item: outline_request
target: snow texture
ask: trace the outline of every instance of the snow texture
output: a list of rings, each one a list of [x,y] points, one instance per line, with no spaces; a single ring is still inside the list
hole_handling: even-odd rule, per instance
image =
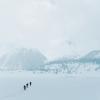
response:
[[[98,76],[99,77],[87,76],[89,77],[83,76],[67,76],[63,74],[55,75],[57,74],[34,74],[31,72],[17,72],[11,71],[13,72],[0,72],[0,100],[100,100],[100,77]],[[28,90],[24,91],[23,89],[23,85],[31,81],[32,81],[32,86],[26,89]]]

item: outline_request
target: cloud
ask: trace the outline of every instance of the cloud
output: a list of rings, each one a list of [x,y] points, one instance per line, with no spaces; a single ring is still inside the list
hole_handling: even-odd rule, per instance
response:
[[[27,46],[38,48],[42,50],[45,53],[50,56],[52,55],[53,56],[55,52],[57,54],[55,55],[67,54],[65,53],[69,51],[72,49],[65,47],[68,45],[73,46],[80,54],[83,52],[87,52],[90,50],[96,49],[100,49],[99,42],[100,44],[100,33],[99,35],[100,29],[99,30],[100,22],[100,5],[99,7],[100,1],[98,0],[71,0],[17,0],[16,2],[13,0],[6,0],[4,1],[0,1],[0,8],[1,6],[0,13],[0,28],[1,26],[0,33],[0,42],[1,44],[5,42],[7,43],[9,42],[18,43]],[[56,52],[55,48],[59,48],[58,52]],[[73,44],[77,45],[77,48],[76,46],[75,48]]]
[[[46,33],[47,35],[50,28],[49,27],[51,22],[49,20],[50,17],[48,16],[51,16],[51,12],[54,10],[53,6],[55,5],[50,2],[46,0],[35,0],[37,1],[33,0],[29,0],[31,1],[25,0],[27,1],[23,3],[19,6],[18,4],[17,11],[17,31],[20,35],[20,33],[23,34],[31,34],[35,36],[35,34],[37,34],[41,36],[41,34],[45,35],[46,37]]]

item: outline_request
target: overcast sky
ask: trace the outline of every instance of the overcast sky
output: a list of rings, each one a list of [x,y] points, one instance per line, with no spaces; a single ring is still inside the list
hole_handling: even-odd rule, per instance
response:
[[[99,6],[100,2],[99,0],[0,0],[0,43],[1,45],[8,44],[19,44],[23,46],[35,48],[37,48],[50,58],[55,57],[59,57],[59,56],[79,54],[86,53],[92,50],[100,49],[100,4]]]

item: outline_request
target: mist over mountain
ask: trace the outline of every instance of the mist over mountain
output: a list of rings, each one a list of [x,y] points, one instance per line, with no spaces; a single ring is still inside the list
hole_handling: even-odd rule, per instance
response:
[[[80,61],[83,62],[88,62],[100,64],[100,50],[95,50],[88,53],[88,54],[80,58]]]
[[[65,57],[61,59],[61,58],[47,63],[46,62],[45,69],[51,72],[57,72],[55,73],[61,72],[70,74],[75,73],[75,74],[80,73],[87,73],[100,71],[100,51],[98,50],[94,50],[96,51],[92,51],[90,52],[86,55],[82,57]]]
[[[23,70],[30,71],[28,70],[36,72],[38,71],[41,72],[48,72],[52,73],[50,72],[57,73],[65,73],[69,74],[76,73],[74,74],[83,73],[96,72],[100,71],[100,50],[96,50],[92,51],[87,54],[83,56],[66,56],[50,61],[48,61],[48,60],[39,50],[35,49],[31,49],[20,47],[16,47],[12,48],[10,47],[6,48],[4,47],[0,49],[1,54],[0,55],[0,70]]]
[[[43,65],[46,59],[46,57],[39,51],[35,49],[20,48],[15,48],[11,50],[9,50],[9,52],[4,53],[0,58],[0,67],[3,71],[3,69],[10,70],[33,70],[38,69],[39,66]]]

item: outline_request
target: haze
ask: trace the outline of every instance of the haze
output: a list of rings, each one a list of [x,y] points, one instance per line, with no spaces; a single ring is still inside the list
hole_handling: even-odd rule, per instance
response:
[[[7,45],[9,44],[18,45],[18,44],[26,47],[35,48],[39,49],[42,52],[49,58],[51,59],[52,58],[70,55],[76,55],[86,53],[92,50],[95,50],[100,49],[99,42],[100,44],[100,28],[99,30],[100,22],[100,5],[99,7],[100,1],[98,0],[0,0],[0,45]]]

